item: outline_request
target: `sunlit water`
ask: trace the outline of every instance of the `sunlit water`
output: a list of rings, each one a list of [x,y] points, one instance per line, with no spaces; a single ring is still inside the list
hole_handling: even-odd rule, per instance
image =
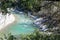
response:
[[[33,32],[36,28],[34,24],[33,26],[33,20],[31,19],[26,15],[19,14],[15,14],[16,16],[16,22],[13,24],[4,29],[4,33],[10,33],[14,35],[23,34],[29,34]]]

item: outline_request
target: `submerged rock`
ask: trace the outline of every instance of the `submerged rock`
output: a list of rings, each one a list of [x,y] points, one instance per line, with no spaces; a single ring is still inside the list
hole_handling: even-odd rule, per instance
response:
[[[42,24],[42,22],[45,20],[43,18],[39,18],[35,20],[34,23],[34,24],[40,28],[40,30],[45,31],[49,30],[47,29],[47,25]]]

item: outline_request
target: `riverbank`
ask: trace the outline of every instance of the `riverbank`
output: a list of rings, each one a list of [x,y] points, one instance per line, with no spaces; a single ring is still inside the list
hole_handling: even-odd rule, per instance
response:
[[[1,19],[0,22],[0,31],[1,31],[6,27],[11,24],[14,23],[15,19],[15,18],[14,14],[10,14],[10,16],[8,13],[5,15],[0,14]],[[3,18],[2,19],[2,17],[3,17]]]

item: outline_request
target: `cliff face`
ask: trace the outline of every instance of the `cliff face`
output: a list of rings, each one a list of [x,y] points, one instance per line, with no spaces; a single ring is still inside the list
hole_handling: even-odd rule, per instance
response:
[[[36,16],[43,17],[44,19],[44,16],[46,20],[47,18],[47,21],[43,24],[46,24],[48,26],[49,30],[49,31],[60,32],[60,3],[59,5],[60,2],[53,2],[53,0],[51,4],[49,1],[43,1],[45,2],[41,2],[41,10],[39,12],[35,13],[32,14],[34,15],[38,15]]]

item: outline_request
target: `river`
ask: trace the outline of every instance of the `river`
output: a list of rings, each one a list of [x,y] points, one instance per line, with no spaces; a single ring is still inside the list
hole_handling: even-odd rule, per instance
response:
[[[29,17],[25,14],[14,13],[15,17],[16,17],[16,21],[12,24],[10,25],[6,28],[4,28],[3,33],[8,34],[6,33],[11,33],[13,35],[26,34],[28,34],[33,33],[36,28],[37,28],[33,23],[34,20]]]

